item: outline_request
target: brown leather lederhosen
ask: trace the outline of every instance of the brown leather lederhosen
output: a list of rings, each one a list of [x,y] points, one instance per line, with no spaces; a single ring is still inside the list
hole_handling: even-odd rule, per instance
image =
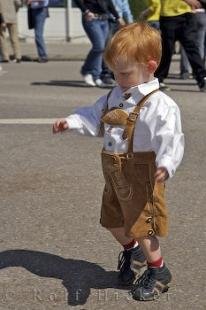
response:
[[[155,183],[154,176],[156,169],[155,160],[156,156],[154,152],[133,152],[133,140],[135,125],[141,109],[148,98],[154,91],[142,99],[135,107],[133,111],[128,115],[124,133],[128,141],[128,152],[125,154],[112,154],[104,150],[102,152],[102,165],[105,182],[105,186],[102,201],[101,217],[100,222],[105,228],[111,228],[124,227],[126,236],[137,238],[156,235],[159,236],[166,236],[168,231],[168,219],[164,196],[165,186],[163,183]],[[115,119],[118,114],[116,112]]]

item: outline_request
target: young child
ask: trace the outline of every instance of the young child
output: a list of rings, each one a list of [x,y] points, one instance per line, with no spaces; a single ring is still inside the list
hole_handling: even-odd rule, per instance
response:
[[[158,293],[166,291],[171,280],[171,274],[163,261],[157,236],[166,236],[168,228],[168,218],[164,198],[165,182],[167,178],[173,176],[183,157],[184,143],[184,136],[182,132],[179,109],[173,100],[159,90],[158,80],[154,78],[154,73],[157,68],[161,58],[161,40],[159,32],[145,23],[133,23],[119,30],[110,41],[105,52],[105,61],[114,73],[115,78],[118,85],[108,94],[98,99],[94,105],[77,109],[73,114],[64,119],[57,120],[53,126],[53,133],[61,132],[67,129],[75,130],[82,134],[99,135],[100,129],[104,126],[104,143],[102,153],[102,163],[105,185],[102,201],[101,218],[100,223],[110,231],[117,241],[122,245],[124,249],[119,260],[119,279],[122,284],[131,285],[135,278],[135,273],[130,263],[138,269],[147,264],[147,269],[134,284],[131,292],[134,299],[139,300],[153,300]]]

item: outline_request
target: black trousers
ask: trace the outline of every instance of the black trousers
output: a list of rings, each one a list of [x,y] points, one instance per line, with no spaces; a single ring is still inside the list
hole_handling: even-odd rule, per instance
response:
[[[204,67],[204,63],[200,55],[196,40],[196,31],[197,27],[195,14],[191,13],[186,13],[181,15],[172,17],[160,17],[160,26],[162,38],[162,57],[161,62],[155,74],[156,77],[158,77],[161,83],[168,74],[173,53],[174,49],[175,41],[179,41],[184,48],[187,55],[197,82],[200,87],[204,82],[204,78],[206,75],[206,71]]]

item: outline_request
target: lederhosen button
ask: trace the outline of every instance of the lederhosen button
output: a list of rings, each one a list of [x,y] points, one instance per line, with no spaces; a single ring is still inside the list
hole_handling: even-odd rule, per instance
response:
[[[155,234],[154,230],[150,229],[148,232],[149,237],[150,236],[153,236]]]
[[[146,223],[151,223],[152,221],[152,217],[148,217],[146,220]]]

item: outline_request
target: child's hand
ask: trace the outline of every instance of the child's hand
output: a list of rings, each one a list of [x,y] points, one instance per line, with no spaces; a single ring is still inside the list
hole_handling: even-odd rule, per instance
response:
[[[62,132],[68,129],[69,127],[67,121],[64,119],[60,119],[56,121],[53,125],[53,132],[54,134],[60,132]]]
[[[158,167],[160,168],[157,168],[156,172],[154,178],[155,176],[155,181],[158,182],[163,182],[167,180],[169,176],[167,169],[163,167]]]

